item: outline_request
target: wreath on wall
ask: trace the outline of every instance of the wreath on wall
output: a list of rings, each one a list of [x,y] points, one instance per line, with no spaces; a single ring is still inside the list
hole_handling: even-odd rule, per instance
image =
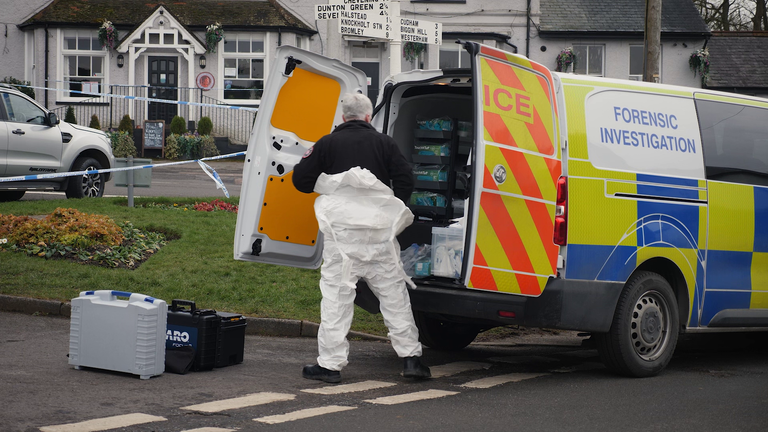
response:
[[[568,72],[569,67],[572,67],[575,72],[576,60],[576,56],[574,52],[572,46],[564,49],[557,55],[556,62],[556,72]]]
[[[426,49],[426,44],[415,42],[405,42],[403,45],[403,56],[407,61],[412,62],[416,60]]]
[[[692,53],[689,59],[689,65],[695,76],[698,74],[701,76],[701,81],[703,87],[708,80],[710,63],[709,58],[709,54],[707,49],[698,49]]]
[[[220,23],[216,22],[215,24],[212,24],[206,27],[205,37],[206,47],[206,53],[216,53],[217,44],[223,39],[224,35],[223,27]]]
[[[118,32],[110,21],[104,20],[98,32],[98,38],[102,48],[107,47],[113,49],[116,47],[118,39]]]

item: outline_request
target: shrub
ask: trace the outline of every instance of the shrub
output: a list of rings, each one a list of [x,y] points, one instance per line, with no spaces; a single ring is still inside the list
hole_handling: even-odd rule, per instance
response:
[[[69,106],[68,106],[66,111],[64,121],[68,123],[75,124],[77,124],[76,116],[75,115],[74,109],[71,105]]]
[[[112,150],[115,157],[120,157],[120,158],[137,155],[135,144],[131,135],[127,132],[119,132],[111,132],[107,134],[110,136]]]
[[[128,114],[127,114],[122,117],[118,127],[118,131],[126,132],[131,133],[133,132],[133,125],[131,119]]]
[[[89,126],[91,128],[97,129],[101,129],[100,123],[98,118],[96,114],[92,114]]]
[[[165,143],[164,154],[167,159],[175,160],[181,157],[178,140],[178,135],[170,134],[166,139]]]
[[[210,118],[206,116],[202,117],[201,117],[198,123],[198,133],[201,135],[210,135],[210,134],[212,130],[213,126],[212,122]]]
[[[200,153],[200,157],[206,158],[204,157],[218,156],[219,152],[215,144],[214,138],[209,135],[206,135],[201,137]]]
[[[166,138],[165,149],[165,157],[169,159],[197,159],[203,157],[207,157],[219,155],[218,149],[216,147],[213,137],[207,135],[203,136],[186,133],[182,135],[171,134]]]
[[[30,81],[25,81],[19,80],[13,77],[5,77],[0,83],[6,83],[10,84],[15,88],[25,94],[34,99],[35,97],[35,93],[34,89],[30,87],[25,87],[31,85]]]
[[[170,127],[171,133],[178,135],[184,134],[187,130],[186,126],[186,122],[184,118],[180,116],[176,116],[172,119]]]

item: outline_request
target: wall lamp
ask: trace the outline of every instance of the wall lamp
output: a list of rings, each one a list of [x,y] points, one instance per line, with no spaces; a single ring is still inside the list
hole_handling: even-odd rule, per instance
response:
[[[203,55],[201,55],[199,59],[199,66],[201,69],[205,69],[206,65],[206,57]]]
[[[117,57],[117,64],[118,68],[122,68],[124,65],[124,56],[121,54],[120,53]]]

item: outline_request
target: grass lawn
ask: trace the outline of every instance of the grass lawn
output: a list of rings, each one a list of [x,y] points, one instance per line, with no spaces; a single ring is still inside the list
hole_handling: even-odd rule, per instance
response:
[[[127,207],[127,198],[101,198],[97,199],[22,201],[0,204],[0,214],[25,215],[48,215],[57,208],[73,208],[85,213],[107,215],[117,222],[129,221],[138,228],[176,233],[180,237],[170,242],[135,270],[115,269],[77,263],[61,259],[48,259],[0,249],[0,294],[68,301],[86,290],[116,290],[141,293],[165,300],[170,305],[172,299],[194,300],[199,307],[260,317],[298,319],[319,322],[321,293],[318,287],[320,270],[307,270],[271,265],[249,263],[233,260],[233,245],[236,214],[223,211],[212,212],[172,210],[139,206],[151,203],[172,205],[209,202],[215,198],[135,198],[135,208]],[[372,315],[357,307],[351,329],[386,336],[386,328],[380,315]],[[237,198],[226,201],[237,205]]]

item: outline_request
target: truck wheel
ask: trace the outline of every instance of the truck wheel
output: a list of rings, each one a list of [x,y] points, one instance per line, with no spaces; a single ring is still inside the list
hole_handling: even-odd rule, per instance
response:
[[[671,359],[678,340],[679,319],[677,305],[674,293],[668,282],[659,274],[651,272],[639,272],[628,281],[620,297],[609,332],[596,335],[597,346],[602,361],[611,370],[622,375],[636,377],[648,377],[656,375],[665,368]]]
[[[8,202],[17,201],[21,199],[25,195],[25,191],[20,191],[14,190],[12,191],[0,191],[0,202]]]
[[[476,337],[480,329],[474,326],[446,321],[431,317],[423,313],[418,312],[414,312],[415,321],[419,331],[419,340],[425,345],[431,348],[439,350],[459,350],[464,348],[472,342]]]
[[[81,176],[74,176],[70,178],[66,193],[67,198],[92,198],[103,196],[105,185],[105,174],[85,174]],[[92,158],[78,158],[72,166],[72,171],[83,171],[98,170],[102,168],[101,164],[96,160]]]

